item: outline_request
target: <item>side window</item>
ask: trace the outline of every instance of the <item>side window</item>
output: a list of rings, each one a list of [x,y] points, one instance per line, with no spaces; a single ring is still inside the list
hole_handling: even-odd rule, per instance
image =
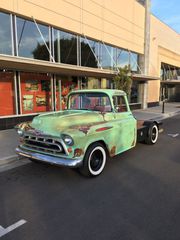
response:
[[[127,105],[125,99],[125,97],[123,96],[113,96],[113,101],[115,109],[117,112],[127,112],[128,110]]]

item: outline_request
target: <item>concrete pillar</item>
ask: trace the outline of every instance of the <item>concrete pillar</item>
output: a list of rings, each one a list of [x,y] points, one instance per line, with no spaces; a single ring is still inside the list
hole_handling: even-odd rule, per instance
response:
[[[150,41],[150,26],[151,6],[151,0],[145,0],[145,19],[144,36],[144,60],[142,64],[143,66],[142,68],[144,76],[145,75],[149,75],[149,59]],[[142,93],[142,108],[145,109],[147,108],[148,94],[148,82],[145,82],[144,85]],[[142,60],[141,58],[140,62]]]
[[[93,89],[94,82],[94,78],[90,77],[87,78],[88,84],[88,89]]]
[[[139,83],[138,86],[138,97],[137,101],[142,103],[143,99],[143,94],[144,84],[143,83]]]
[[[107,88],[107,82],[106,78],[101,78],[101,88],[103,89]]]

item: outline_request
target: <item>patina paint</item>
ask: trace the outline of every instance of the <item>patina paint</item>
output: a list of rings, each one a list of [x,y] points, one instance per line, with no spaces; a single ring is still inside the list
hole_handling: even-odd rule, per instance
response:
[[[127,102],[126,96],[124,92],[116,90],[98,90],[87,90],[75,91],[78,92],[95,92],[106,93],[109,97],[112,107],[112,112],[107,112],[107,113],[95,111],[77,110],[68,110],[51,113],[40,114],[40,115],[35,117],[31,123],[27,123],[19,124],[18,128],[36,135],[38,131],[40,135],[51,136],[57,139],[61,139],[63,134],[70,135],[75,143],[71,146],[66,146],[68,155],[65,155],[65,158],[70,158],[83,157],[89,145],[95,142],[102,141],[106,145],[111,157],[117,154],[127,150],[135,146],[136,142],[136,134],[137,130],[136,121],[132,114],[128,105],[128,111],[124,113],[117,113],[114,108],[112,96],[116,95],[125,96]]]
[[[69,129],[74,129],[80,127],[87,127],[90,125],[97,124],[101,122],[105,123],[102,115],[96,112],[93,112],[81,110],[74,111],[64,110],[66,111],[61,111],[57,113],[53,113],[45,115],[40,115],[34,118],[31,124],[32,127],[40,130],[47,134],[52,134],[59,137],[59,133],[65,131]]]

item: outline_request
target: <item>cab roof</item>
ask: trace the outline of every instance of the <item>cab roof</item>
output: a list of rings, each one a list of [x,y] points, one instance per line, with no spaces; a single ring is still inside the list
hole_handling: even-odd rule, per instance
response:
[[[104,93],[109,95],[110,96],[119,95],[123,96],[127,94],[124,92],[125,91],[114,89],[83,89],[81,90],[75,90],[70,93],[70,94],[75,93],[93,93],[91,92],[100,93]]]

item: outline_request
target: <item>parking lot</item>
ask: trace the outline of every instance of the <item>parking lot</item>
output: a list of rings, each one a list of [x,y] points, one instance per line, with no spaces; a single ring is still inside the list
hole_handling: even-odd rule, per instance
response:
[[[151,240],[179,240],[180,236],[180,208],[179,204],[180,194],[180,153],[179,148],[180,144],[180,116],[175,117],[164,121],[164,132],[160,134],[159,142],[156,145],[150,146],[143,144],[138,144],[137,147],[108,161],[108,163],[102,175],[96,178],[87,178],[83,177],[75,170],[60,168],[53,166],[31,163],[0,173],[0,234],[5,229],[11,227],[9,232],[3,235],[2,239],[24,240],[59,239],[67,240],[71,239],[86,240],[94,239]],[[20,224],[13,229],[15,223]],[[21,220],[26,221],[20,225]]]

